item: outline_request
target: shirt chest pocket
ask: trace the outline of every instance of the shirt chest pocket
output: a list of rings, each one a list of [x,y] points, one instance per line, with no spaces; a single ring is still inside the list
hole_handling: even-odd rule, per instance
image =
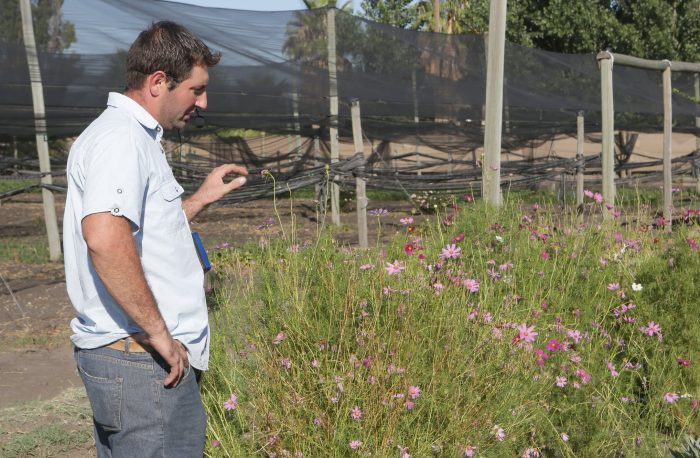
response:
[[[186,224],[185,217],[183,212],[181,196],[184,190],[174,178],[164,182],[155,194],[153,200],[153,218],[150,222],[153,227],[159,227],[168,232],[174,232],[183,228]],[[151,214],[145,216],[150,219]]]

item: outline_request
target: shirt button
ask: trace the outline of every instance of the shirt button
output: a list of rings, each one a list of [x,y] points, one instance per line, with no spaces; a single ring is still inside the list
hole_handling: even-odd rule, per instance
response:
[[[119,213],[120,211],[121,210],[117,207],[115,207],[113,211],[115,213]]]
[[[161,127],[159,126],[157,126],[155,130],[158,132],[162,131],[161,130]]]
[[[122,194],[122,192],[123,192],[121,188],[118,188],[117,191],[118,194]]]

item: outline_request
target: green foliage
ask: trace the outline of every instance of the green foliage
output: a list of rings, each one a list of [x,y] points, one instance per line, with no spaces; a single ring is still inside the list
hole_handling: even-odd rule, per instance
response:
[[[670,237],[635,221],[651,221],[646,213],[632,213],[611,221],[596,221],[602,206],[586,203],[589,224],[582,224],[574,214],[560,214],[545,203],[529,207],[508,195],[502,210],[471,202],[439,207],[434,219],[419,226],[400,226],[399,215],[382,216],[383,224],[406,228],[389,245],[362,252],[337,245],[325,230],[310,240],[298,240],[292,230],[243,253],[233,249],[213,262],[220,273],[216,290],[217,307],[212,314],[212,362],[202,387],[209,418],[209,456],[252,456],[301,452],[306,456],[393,456],[404,446],[414,456],[429,456],[440,450],[446,456],[460,456],[467,445],[477,447],[481,456],[521,456],[528,447],[546,456],[661,456],[687,433],[698,435],[700,423],[691,405],[700,396],[700,378],[693,365],[700,359],[700,323],[693,318],[700,295],[696,274],[700,269],[698,251],[687,239],[698,239],[697,226],[683,226]],[[518,341],[520,325],[533,326],[538,335],[530,345]],[[452,242],[461,249],[457,258],[440,257],[441,250]],[[398,263],[405,269],[392,276],[385,266]],[[223,403],[234,393],[236,407],[227,411]],[[642,332],[653,321],[662,327],[657,333]],[[669,404],[663,397],[676,393],[682,397]],[[565,388],[554,385],[561,375],[568,379]],[[548,349],[554,338],[564,348]],[[680,365],[676,358],[690,359],[691,366]],[[349,446],[354,439],[362,443],[356,451]],[[505,432],[503,442],[496,437],[499,427]]]
[[[615,52],[651,59],[664,59],[700,62],[700,0],[618,0],[614,2],[607,0],[522,0],[508,3],[506,36],[511,43],[562,53],[594,53],[609,47]],[[433,30],[432,19],[432,0],[423,0],[414,4],[398,1],[375,0],[364,2],[367,18],[401,27],[424,30]],[[452,0],[441,0],[440,7],[442,30],[448,33],[484,33],[488,32],[490,5],[489,0],[475,0],[468,2]]]
[[[62,21],[60,12],[63,0],[58,2],[51,0],[31,0],[33,24],[36,43],[39,49],[51,52],[60,52],[76,41],[75,26],[71,23]],[[0,17],[0,40],[16,43],[23,43],[23,36],[19,0],[0,0],[0,9],[3,13]]]

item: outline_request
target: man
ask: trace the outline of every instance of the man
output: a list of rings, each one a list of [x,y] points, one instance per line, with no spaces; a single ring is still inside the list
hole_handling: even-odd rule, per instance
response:
[[[196,109],[207,109],[208,68],[217,64],[221,54],[213,54],[205,44],[183,27],[171,22],[158,22],[140,34],[127,54],[127,81],[125,94],[110,93],[106,110],[77,139],[70,152],[67,169],[68,189],[64,220],[64,253],[68,293],[77,313],[71,324],[77,364],[92,407],[98,456],[202,457],[206,419],[197,384],[198,373],[208,367],[209,327],[203,288],[203,272],[194,246],[188,223],[205,207],[245,183],[246,170],[231,163],[214,169],[191,198],[181,201],[182,188],[174,178],[160,142],[164,129],[182,129]],[[228,174],[242,175],[230,181],[223,181]]]

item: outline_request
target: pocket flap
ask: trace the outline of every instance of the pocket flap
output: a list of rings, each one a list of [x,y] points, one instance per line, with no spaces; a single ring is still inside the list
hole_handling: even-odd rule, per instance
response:
[[[171,180],[162,185],[159,191],[165,200],[170,201],[168,202],[175,200],[183,194],[184,190],[181,185],[174,180]]]

